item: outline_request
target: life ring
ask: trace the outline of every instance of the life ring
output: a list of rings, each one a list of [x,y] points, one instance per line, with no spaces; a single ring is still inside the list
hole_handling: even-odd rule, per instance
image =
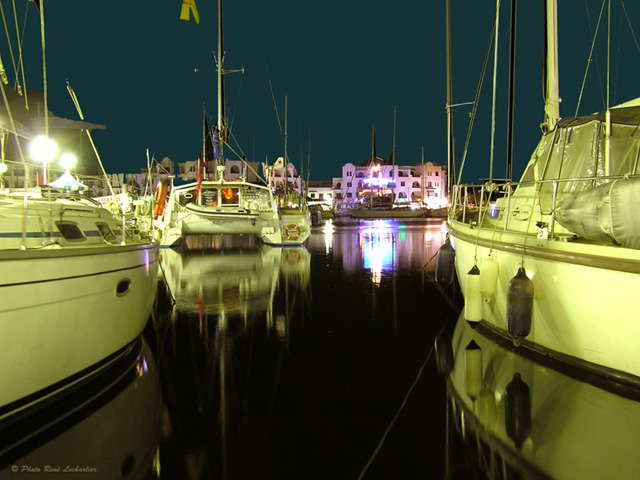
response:
[[[167,196],[167,186],[164,182],[159,182],[156,189],[155,198],[154,215],[154,219],[158,219],[159,216],[161,216],[164,210]]]
[[[160,241],[162,238],[162,228],[161,230],[158,226],[154,226],[151,232],[152,236],[156,241]]]
[[[291,241],[295,241],[299,238],[301,233],[300,229],[297,225],[293,224],[290,224],[285,227],[284,232],[286,240]]]

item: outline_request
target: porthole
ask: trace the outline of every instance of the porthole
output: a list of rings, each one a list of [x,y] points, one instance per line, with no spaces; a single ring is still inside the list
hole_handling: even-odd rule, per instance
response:
[[[116,289],[116,295],[120,297],[126,295],[131,289],[131,280],[127,278],[122,280],[117,284]]]

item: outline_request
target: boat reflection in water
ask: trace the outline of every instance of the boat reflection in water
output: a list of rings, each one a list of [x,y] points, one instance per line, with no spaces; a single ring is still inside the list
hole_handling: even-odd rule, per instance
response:
[[[145,340],[140,336],[128,349],[124,355],[97,374],[67,389],[65,395],[43,405],[35,412],[19,412],[0,418],[0,478],[51,478],[66,474],[76,478],[107,479],[142,479],[159,478],[157,454],[162,430],[162,408],[159,377],[154,358]]]
[[[472,329],[462,316],[458,320],[452,340],[445,334],[439,335],[436,345],[439,371],[447,377],[448,415],[466,452],[483,468],[490,478],[540,478],[569,479],[636,478],[640,469],[640,405],[637,401],[640,391],[626,390],[619,395],[566,375],[554,369],[518,355],[510,343],[498,344],[485,336],[482,328]],[[451,438],[446,443],[451,447]]]
[[[162,251],[161,268],[171,302],[159,316],[148,336],[153,337],[156,345],[171,433],[161,447],[163,473],[169,478],[243,478],[243,469],[250,468],[246,462],[229,460],[243,457],[242,452],[252,442],[250,413],[267,408],[268,398],[252,399],[253,389],[263,389],[278,376],[279,360],[288,347],[292,319],[309,299],[310,254],[304,247],[286,248],[270,247],[255,241],[253,237],[233,237],[213,236],[206,239],[193,239],[192,249],[181,253],[171,250]],[[268,340],[256,342],[257,337]]]

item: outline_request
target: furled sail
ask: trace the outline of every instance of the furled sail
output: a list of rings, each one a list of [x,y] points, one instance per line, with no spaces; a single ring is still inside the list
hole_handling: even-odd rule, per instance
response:
[[[567,229],[585,238],[593,240],[610,240],[625,247],[636,249],[640,249],[640,177],[617,179],[611,182],[576,192],[563,195],[556,210],[556,220]]]

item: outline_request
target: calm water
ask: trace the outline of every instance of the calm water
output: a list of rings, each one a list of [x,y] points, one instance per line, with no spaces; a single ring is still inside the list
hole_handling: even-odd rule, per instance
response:
[[[316,227],[305,249],[266,248],[252,237],[190,239],[190,251],[162,250],[162,273],[167,283],[160,290],[158,308],[140,339],[121,360],[81,387],[30,416],[18,417],[9,424],[0,417],[0,478],[50,479],[54,477],[92,479],[258,479],[262,480],[560,478],[635,479],[640,468],[640,404],[637,397],[615,395],[516,354],[511,344],[498,345],[484,335],[480,326],[472,330],[459,315],[461,299],[455,284],[443,291],[433,283],[435,255],[446,234],[442,221],[360,221]]]
[[[163,252],[163,268],[173,301],[166,302],[146,334],[158,361],[165,408],[165,430],[160,449],[162,475],[168,478],[338,479],[377,478],[443,478],[445,469],[445,383],[437,373],[433,351],[435,336],[446,322],[454,323],[458,315],[429,279],[435,265],[433,260],[423,269],[442,243],[446,233],[442,221],[372,221],[317,227],[304,249],[277,249],[264,247],[247,238],[226,239],[203,251]]]

